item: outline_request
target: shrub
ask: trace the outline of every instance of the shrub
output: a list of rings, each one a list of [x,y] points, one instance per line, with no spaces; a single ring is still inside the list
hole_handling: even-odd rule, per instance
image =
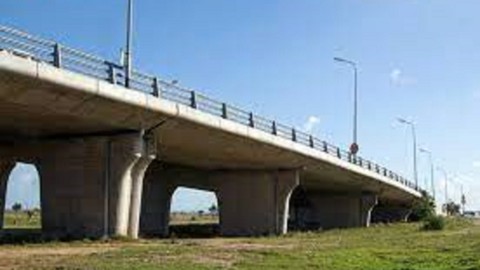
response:
[[[423,221],[429,219],[430,217],[435,215],[435,202],[433,198],[428,194],[424,191],[422,191],[422,198],[415,202],[413,206],[412,213],[410,216],[410,221]]]
[[[445,226],[445,218],[444,218],[440,216],[436,216],[432,215],[424,219],[422,229],[425,230],[429,231],[436,230],[443,230]]]

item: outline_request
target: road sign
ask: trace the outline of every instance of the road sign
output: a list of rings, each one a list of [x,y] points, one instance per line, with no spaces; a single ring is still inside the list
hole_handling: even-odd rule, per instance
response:
[[[350,152],[354,155],[358,153],[359,149],[359,147],[357,143],[352,143],[350,147]]]

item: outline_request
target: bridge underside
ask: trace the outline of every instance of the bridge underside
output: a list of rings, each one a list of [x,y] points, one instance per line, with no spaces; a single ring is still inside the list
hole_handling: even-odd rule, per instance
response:
[[[319,228],[368,226],[371,217],[378,216],[377,220],[387,221],[396,215],[387,213],[410,206],[417,196],[397,185],[376,179],[330,160],[321,160],[292,143],[265,133],[265,140],[273,143],[247,138],[236,131],[259,132],[193,110],[184,106],[37,63],[22,59],[13,61],[0,56],[0,66],[5,67],[4,60],[17,70],[0,69],[0,191],[0,207],[3,212],[6,182],[13,163],[21,161],[36,164],[41,177],[42,228],[46,234],[81,237],[118,234],[137,237],[139,233],[165,235],[168,231],[168,217],[171,195],[177,186],[195,187],[214,191],[219,199],[221,233],[227,235],[284,234],[289,226],[293,228]],[[385,210],[375,212],[377,201]],[[179,117],[179,111],[190,117]]]

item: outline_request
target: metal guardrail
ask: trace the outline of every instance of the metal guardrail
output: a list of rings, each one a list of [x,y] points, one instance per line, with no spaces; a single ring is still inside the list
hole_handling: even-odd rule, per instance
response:
[[[420,192],[420,188],[403,177],[375,163],[352,154],[324,141],[296,129],[259,116],[253,113],[215,100],[197,92],[165,81],[158,77],[141,73],[133,70],[130,88],[161,98],[191,107],[207,113],[233,121],[312,148],[394,180]],[[63,46],[58,43],[37,37],[16,29],[0,25],[0,50],[6,50],[13,54],[54,65],[55,67],[65,69],[106,81],[119,86],[125,86],[125,75],[124,68],[120,65],[74,49]]]

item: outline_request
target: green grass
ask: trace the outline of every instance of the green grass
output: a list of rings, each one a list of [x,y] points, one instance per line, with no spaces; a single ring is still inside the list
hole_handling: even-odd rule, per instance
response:
[[[39,211],[35,212],[33,216],[29,218],[26,211],[15,212],[11,210],[7,210],[4,215],[4,227],[7,229],[37,229],[41,227],[41,215]],[[196,213],[172,213],[170,219],[172,225],[199,224],[213,224],[218,223],[218,216],[214,215],[206,214],[200,215]]]
[[[91,241],[67,243],[52,243],[40,245],[6,246],[0,247],[0,267],[51,269],[176,269],[309,269],[342,270],[358,269],[367,270],[425,270],[429,269],[441,270],[480,269],[480,226],[471,221],[455,219],[449,219],[444,231],[422,231],[420,223],[375,226],[371,228],[336,230],[317,232],[294,233],[281,237],[236,238],[141,240],[132,242],[114,241],[100,243]]]
[[[39,229],[41,226],[41,216],[39,212],[34,212],[30,219],[29,217],[25,211],[20,211],[17,213],[9,210],[4,213],[4,228],[9,229]]]

